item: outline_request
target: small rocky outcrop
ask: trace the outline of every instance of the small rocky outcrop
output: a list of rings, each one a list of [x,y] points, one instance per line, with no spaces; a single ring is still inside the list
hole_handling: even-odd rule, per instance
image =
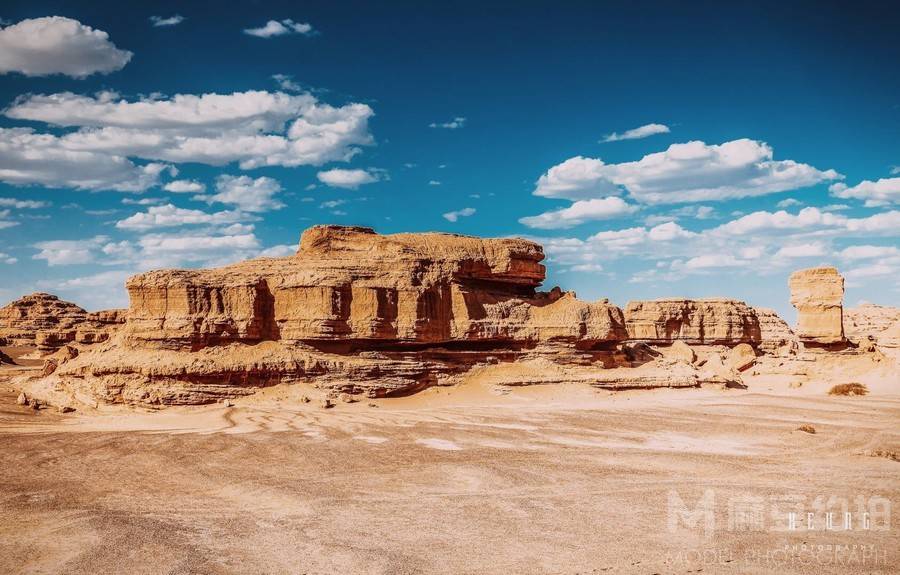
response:
[[[0,309],[0,336],[11,345],[36,345],[41,351],[51,351],[67,344],[75,342],[86,344],[96,343],[108,339],[111,333],[125,323],[125,310],[108,310],[90,313],[73,303],[62,300],[54,295],[40,292],[25,296],[12,302]]]
[[[765,353],[775,355],[795,355],[799,350],[799,339],[791,329],[788,323],[779,316],[775,310],[768,308],[755,307],[754,311],[758,319],[760,327],[760,342],[757,349]]]
[[[856,307],[845,309],[843,316],[845,334],[847,338],[857,342],[862,342],[871,338],[882,348],[900,348],[900,308],[871,304],[864,304]]]
[[[629,301],[624,311],[626,329],[629,339],[641,340],[653,343],[669,343],[678,340],[694,345],[735,345],[741,343],[759,343],[761,339],[760,324],[752,308],[740,301],[725,298],[689,299],[668,298],[655,300]]]
[[[845,341],[842,306],[844,291],[844,280],[835,267],[819,267],[796,271],[789,277],[790,298],[791,304],[798,310],[798,318],[795,333],[804,344],[820,345],[839,344]]]

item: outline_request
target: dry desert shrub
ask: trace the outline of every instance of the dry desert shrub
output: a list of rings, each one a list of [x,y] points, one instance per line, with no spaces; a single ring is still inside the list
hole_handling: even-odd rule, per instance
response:
[[[815,428],[812,425],[808,424],[804,424],[799,427],[798,426],[798,431],[800,431],[811,434],[815,434],[816,432]]]
[[[865,385],[857,383],[850,383],[846,384],[841,384],[833,386],[829,391],[829,395],[846,396],[851,396],[864,395],[868,394],[868,390]]]
[[[896,451],[884,449],[876,449],[874,450],[865,451],[864,455],[872,457],[876,457],[885,458],[893,461],[900,462],[900,455]]]

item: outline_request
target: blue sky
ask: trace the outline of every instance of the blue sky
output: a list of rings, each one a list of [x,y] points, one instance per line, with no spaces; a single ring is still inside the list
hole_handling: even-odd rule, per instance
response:
[[[549,288],[557,284],[586,298],[608,297],[620,306],[635,298],[729,295],[791,316],[785,277],[795,268],[834,264],[847,276],[847,302],[868,301],[898,306],[900,207],[900,43],[894,30],[900,7],[887,3],[712,3],[456,3],[441,7],[430,3],[254,2],[227,7],[204,3],[4,2],[0,45],[0,300],[39,289],[52,291],[92,309],[126,305],[123,278],[150,267],[203,267],[263,254],[285,255],[293,250],[302,228],[319,223],[371,225],[383,233],[434,230],[486,236],[525,236],[546,244]]]

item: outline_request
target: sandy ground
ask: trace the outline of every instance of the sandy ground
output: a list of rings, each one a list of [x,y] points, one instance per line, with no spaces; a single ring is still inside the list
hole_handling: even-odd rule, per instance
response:
[[[271,389],[234,405],[146,412],[115,410],[95,414],[39,412],[15,404],[16,390],[1,379],[15,369],[0,374],[0,573],[252,573],[333,574],[370,573],[522,574],[533,573],[897,573],[900,569],[900,516],[887,528],[885,504],[900,508],[900,463],[875,452],[900,453],[900,395],[874,394],[863,397],[828,397],[822,388],[696,389],[608,393],[573,384],[500,390],[472,382],[457,388],[429,390],[409,398],[342,404],[327,410],[299,402],[300,387]],[[853,530],[843,530],[843,500],[852,514]],[[787,530],[789,511],[798,512],[798,529]],[[835,512],[835,530],[825,530],[826,511]],[[869,529],[863,529],[860,505],[871,513]],[[694,525],[679,512],[700,510]],[[796,430],[801,423],[814,425],[815,435]],[[806,513],[813,513],[814,530],[805,529]]]

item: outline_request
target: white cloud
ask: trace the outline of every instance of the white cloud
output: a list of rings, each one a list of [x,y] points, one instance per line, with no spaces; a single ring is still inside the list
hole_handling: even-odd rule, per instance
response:
[[[562,198],[574,201],[619,194],[620,189],[605,176],[608,166],[600,160],[578,156],[569,159],[551,168],[537,180],[534,195],[550,198]]]
[[[3,207],[19,209],[37,209],[47,207],[51,204],[44,201],[26,200],[22,200],[15,198],[6,198],[0,197],[0,207]]]
[[[667,223],[658,225],[650,229],[646,237],[653,241],[661,241],[666,242],[670,241],[695,237],[697,234],[685,229],[672,221]]]
[[[838,253],[838,257],[845,260],[871,259],[878,258],[885,258],[889,257],[900,256],[900,247],[892,246],[857,245],[846,247]]]
[[[368,120],[374,113],[368,105],[353,103],[338,107],[323,104],[310,94],[289,95],[281,92],[250,91],[230,94],[176,95],[168,99],[148,98],[136,101],[127,101],[110,92],[90,97],[66,93],[30,96],[19,99],[3,112],[12,119],[46,122],[55,126],[78,127],[76,131],[57,136],[33,134],[34,138],[49,137],[62,154],[106,154],[106,161],[128,162],[127,157],[174,162],[194,162],[212,165],[224,165],[237,161],[242,169],[272,166],[320,165],[332,161],[347,161],[359,152],[358,146],[373,144],[373,139],[368,130]]]
[[[162,227],[170,227],[186,225],[209,224],[228,224],[240,221],[244,215],[236,211],[225,211],[209,213],[198,210],[179,208],[171,204],[160,206],[150,206],[146,212],[140,212],[117,222],[116,228],[135,231],[144,231]]]
[[[259,252],[259,257],[285,257],[295,255],[298,248],[296,245],[291,245],[284,244],[280,245],[276,245],[265,249]]]
[[[209,196],[199,196],[198,199],[202,199],[209,203],[219,202],[236,206],[240,210],[246,212],[264,212],[283,208],[284,204],[274,196],[282,191],[282,187],[278,181],[269,177],[260,177],[255,179],[245,176],[220,175],[216,181],[216,194]]]
[[[19,225],[19,222],[13,221],[8,219],[10,216],[10,212],[9,208],[4,210],[0,210],[0,229],[4,229],[12,227]]]
[[[866,180],[855,186],[849,187],[842,183],[837,183],[830,186],[829,190],[833,196],[843,199],[852,199],[865,200],[865,207],[875,207],[893,204],[900,204],[900,178],[884,178],[874,182]]]
[[[18,72],[28,76],[42,76],[60,74],[81,78],[98,72],[106,74],[122,69],[131,59],[132,53],[126,50],[120,50],[110,41],[107,33],[82,24],[76,20],[57,16],[23,20],[0,30],[0,74]]]
[[[900,166],[892,166],[890,169],[890,174],[892,175],[896,175],[900,174]]]
[[[786,198],[786,199],[779,201],[776,205],[777,208],[785,209],[790,207],[803,205],[804,203],[794,198]]]
[[[669,127],[665,125],[656,123],[651,123],[632,129],[626,131],[620,134],[614,132],[604,137],[601,141],[604,143],[625,140],[642,139],[656,134],[669,133],[670,131]]]
[[[447,220],[451,222],[457,222],[460,217],[468,217],[473,215],[477,212],[475,208],[468,207],[459,210],[448,212],[443,214],[443,217]]]
[[[717,230],[723,233],[738,235],[744,235],[766,230],[794,230],[815,227],[833,227],[842,225],[847,219],[841,216],[823,212],[813,207],[802,208],[799,213],[795,215],[783,210],[775,212],[759,211],[746,215],[722,225]]]
[[[458,129],[464,127],[466,123],[467,119],[464,117],[456,117],[449,121],[440,123],[436,122],[432,122],[429,126],[431,128],[454,129]]]
[[[249,35],[262,38],[268,38],[292,34],[310,35],[314,33],[313,27],[307,23],[294,22],[292,19],[284,19],[279,21],[275,20],[269,20],[263,27],[244,29],[243,33]]]
[[[333,209],[347,203],[347,200],[341,199],[335,200],[330,200],[322,202],[319,207],[325,209]]]
[[[321,171],[317,173],[317,179],[328,186],[333,187],[351,189],[357,189],[359,186],[376,182],[381,179],[379,172],[371,170],[355,169],[344,169],[336,168],[325,171]]]
[[[429,180],[428,185],[431,186],[438,186],[442,185],[442,182],[437,180]]]
[[[570,228],[586,222],[614,218],[633,213],[639,208],[628,204],[619,197],[606,197],[608,198],[576,201],[570,207],[544,213],[540,215],[520,218],[519,222],[531,228],[548,229]]]
[[[302,92],[303,90],[301,85],[293,80],[292,76],[284,74],[274,74],[272,77],[281,89],[290,92]]]
[[[201,193],[205,191],[206,187],[203,183],[191,180],[176,180],[169,182],[163,186],[164,190],[175,193]]]
[[[700,141],[671,145],[666,151],[647,155],[638,161],[606,165],[602,160],[580,157],[572,158],[552,168],[538,180],[534,195],[578,200],[618,194],[618,186],[623,186],[636,201],[653,204],[723,200],[750,197],[807,187],[826,181],[843,178],[833,170],[821,171],[811,166],[790,160],[773,161],[773,150],[767,144],[747,139],[740,139],[717,145],[708,145]]]
[[[183,136],[213,135],[219,131],[236,131],[248,133],[283,130],[286,122],[312,109],[316,104],[316,98],[308,94],[291,95],[279,92],[247,91],[228,94],[177,94],[168,99],[151,98],[129,101],[109,92],[100,93],[92,97],[66,92],[44,95],[30,95],[18,99],[3,112],[7,117],[42,122],[60,126],[137,128],[173,131]]]
[[[790,259],[795,258],[818,257],[825,256],[828,252],[825,244],[821,242],[806,243],[786,246],[779,249],[775,254],[774,258],[783,258]]]
[[[184,21],[186,18],[178,14],[169,17],[151,16],[149,19],[154,27],[168,27],[177,25]]]
[[[138,165],[124,157],[106,153],[69,149],[64,142],[64,138],[49,134],[39,134],[28,128],[0,128],[0,181],[16,185],[37,184],[52,188],[73,188],[81,190],[112,190],[128,192],[139,192],[158,184],[160,176],[168,166],[158,163]]]
[[[0,263],[12,265],[17,263],[18,259],[4,252],[0,252]]]
[[[896,276],[900,271],[900,265],[882,263],[878,263],[851,269],[844,272],[843,274],[847,280],[855,280],[875,277],[892,276]]]
[[[677,268],[682,267],[687,270],[701,270],[715,268],[740,267],[746,265],[746,261],[738,258],[730,254],[707,254],[691,258],[682,264],[674,265],[673,268]]]
[[[56,240],[40,242],[33,245],[40,251],[32,257],[37,260],[45,260],[49,266],[84,264],[93,262],[95,258],[95,251],[110,239],[105,236],[99,235],[83,240]]]

